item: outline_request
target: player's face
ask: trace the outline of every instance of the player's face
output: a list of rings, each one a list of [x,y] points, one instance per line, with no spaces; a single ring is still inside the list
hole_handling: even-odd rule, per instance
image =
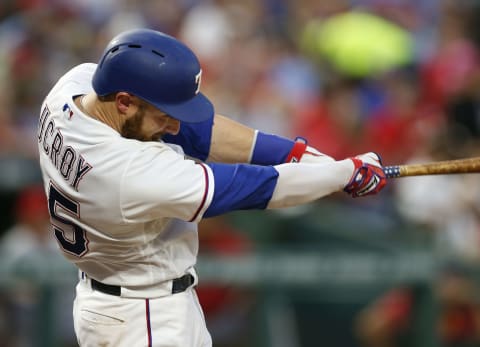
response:
[[[121,135],[127,138],[136,139],[142,141],[158,141],[163,135],[168,134],[177,135],[180,129],[180,121],[177,120],[160,111],[149,105],[141,104],[135,114],[128,119],[126,121],[122,127],[121,131]]]

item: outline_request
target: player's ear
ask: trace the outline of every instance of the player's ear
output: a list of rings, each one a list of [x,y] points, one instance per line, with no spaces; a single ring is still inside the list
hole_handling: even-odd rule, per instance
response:
[[[128,93],[124,92],[118,92],[115,96],[115,103],[118,110],[121,114],[127,114],[129,109],[132,104],[132,95]]]

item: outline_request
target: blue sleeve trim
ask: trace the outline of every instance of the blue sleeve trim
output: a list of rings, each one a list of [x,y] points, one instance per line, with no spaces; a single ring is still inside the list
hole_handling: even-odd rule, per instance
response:
[[[199,123],[188,123],[182,122],[180,129],[179,134],[173,135],[168,134],[163,136],[163,140],[168,143],[176,144],[181,146],[186,154],[191,157],[204,161],[208,158],[210,149],[213,121],[213,116],[209,119]]]
[[[284,163],[295,143],[295,142],[289,139],[275,135],[258,132],[252,156],[251,163],[259,165],[274,165]]]
[[[212,170],[214,178],[214,194],[212,200],[203,217],[211,217],[237,210],[260,209],[265,209],[270,201],[278,179],[278,172],[271,166],[264,166],[241,164],[219,164],[209,163],[208,165]]]

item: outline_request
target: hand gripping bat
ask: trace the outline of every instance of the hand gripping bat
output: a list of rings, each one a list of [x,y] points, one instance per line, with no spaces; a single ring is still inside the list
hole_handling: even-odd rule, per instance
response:
[[[387,166],[384,167],[384,171],[387,178],[393,178],[409,176],[431,175],[450,174],[480,173],[480,157],[474,157],[462,159],[441,161],[421,164],[411,164]]]

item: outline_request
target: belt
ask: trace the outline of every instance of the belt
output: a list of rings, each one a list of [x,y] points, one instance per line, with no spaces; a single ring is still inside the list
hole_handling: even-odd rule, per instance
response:
[[[179,293],[184,291],[192,285],[196,281],[193,275],[189,273],[179,278],[174,279],[172,282],[172,289],[171,293],[174,294]],[[112,295],[117,296],[121,296],[121,288],[120,286],[104,284],[91,278],[90,280],[92,289],[99,291],[103,293]]]

